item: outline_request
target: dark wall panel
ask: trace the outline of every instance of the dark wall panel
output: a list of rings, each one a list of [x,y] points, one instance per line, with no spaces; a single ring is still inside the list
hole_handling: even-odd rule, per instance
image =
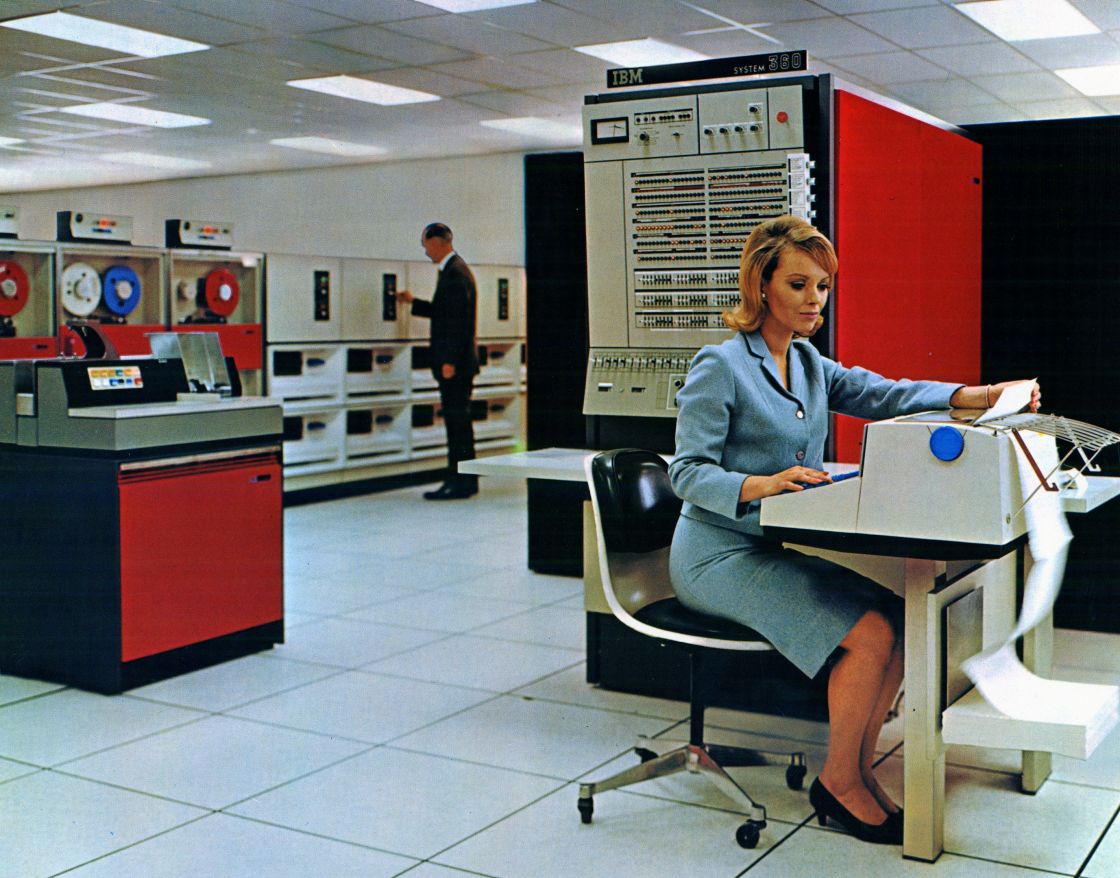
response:
[[[971,126],[968,131],[984,148],[984,222],[982,344],[984,381],[1038,376],[1043,392],[1043,410],[1120,431],[1120,276],[1120,117]],[[1120,633],[1120,612],[1114,594],[1120,575],[1120,548],[1115,537],[1120,527],[1120,501],[1114,501],[1090,515],[1070,517],[1074,533],[1064,586],[1054,614],[1057,626]],[[1099,458],[1106,475],[1120,476],[1120,450],[1109,448]]]

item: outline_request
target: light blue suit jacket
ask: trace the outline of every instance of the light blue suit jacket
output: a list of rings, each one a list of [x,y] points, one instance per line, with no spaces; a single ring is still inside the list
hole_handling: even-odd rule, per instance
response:
[[[788,355],[790,390],[783,387],[776,365],[760,333],[739,333],[721,344],[703,347],[694,358],[685,384],[677,396],[679,408],[676,430],[676,453],[669,470],[674,490],[684,502],[681,515],[723,527],[758,535],[760,500],[739,506],[739,492],[745,475],[772,475],[795,465],[822,468],[829,411],[875,420],[926,410],[949,408],[949,398],[962,385],[928,381],[890,380],[862,368],[847,368],[823,356],[807,341],[794,341]]]

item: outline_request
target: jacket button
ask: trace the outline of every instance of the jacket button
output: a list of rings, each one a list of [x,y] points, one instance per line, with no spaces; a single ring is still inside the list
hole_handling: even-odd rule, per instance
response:
[[[803,451],[798,451],[795,456],[798,461],[802,461],[805,457],[805,452]]]
[[[796,417],[799,419],[803,419],[805,416],[805,414],[803,410],[798,410],[796,413]]]

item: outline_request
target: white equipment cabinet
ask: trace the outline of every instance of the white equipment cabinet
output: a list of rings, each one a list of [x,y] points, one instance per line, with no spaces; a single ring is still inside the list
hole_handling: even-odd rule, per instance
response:
[[[285,490],[293,490],[438,469],[446,465],[446,436],[436,383],[430,372],[429,320],[411,317],[409,307],[398,304],[394,293],[406,288],[422,299],[432,298],[438,273],[432,262],[271,254],[267,258],[266,317],[267,343],[265,370],[268,394],[283,400]],[[478,337],[480,367],[471,404],[478,453],[517,449],[524,437],[525,281],[523,267],[471,264],[478,287]]]

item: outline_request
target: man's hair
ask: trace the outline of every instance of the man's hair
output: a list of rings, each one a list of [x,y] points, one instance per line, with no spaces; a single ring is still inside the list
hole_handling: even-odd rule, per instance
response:
[[[452,233],[449,227],[443,223],[435,222],[427,225],[424,229],[422,235],[422,239],[425,240],[435,237],[441,238],[449,243],[452,241]]]

